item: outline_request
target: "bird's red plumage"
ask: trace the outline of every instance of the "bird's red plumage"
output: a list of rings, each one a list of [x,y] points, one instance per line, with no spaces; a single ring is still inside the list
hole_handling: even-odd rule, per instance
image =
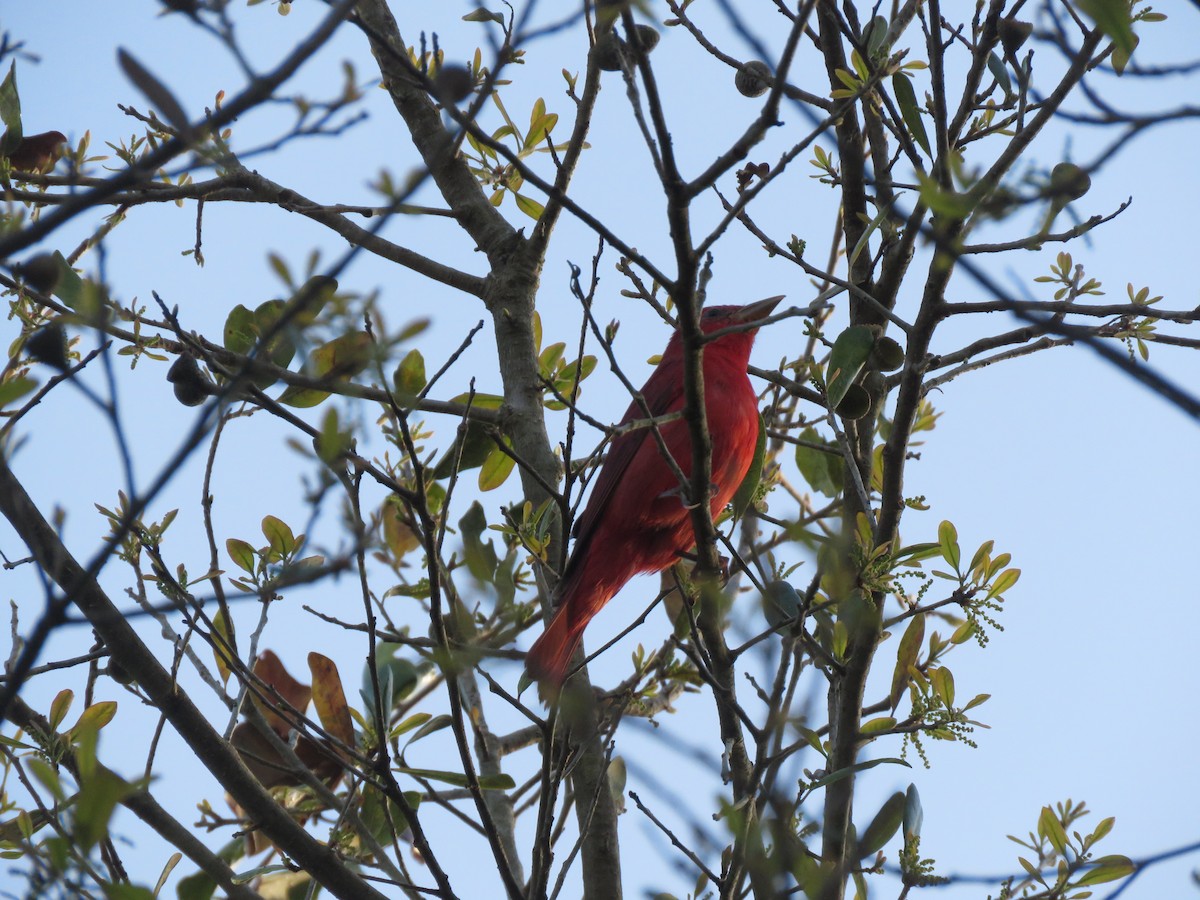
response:
[[[560,685],[589,620],[635,575],[667,569],[695,544],[690,514],[681,499],[680,485],[648,428],[620,435],[613,441],[585,509],[575,524],[576,543],[559,588],[559,605],[543,634],[535,641],[526,658],[527,671],[539,681]],[[752,462],[758,435],[757,399],[746,372],[755,331],[751,330],[728,333],[705,345],[702,360],[706,416],[712,441],[712,512],[715,516],[732,498]],[[684,408],[683,349],[679,333],[672,337],[657,367],[641,391],[651,413],[658,417]],[[706,333],[765,317],[781,297],[744,307],[714,307],[705,310],[700,325]],[[691,445],[688,422],[680,419],[659,426],[664,443],[685,475],[691,472]],[[626,411],[621,424],[645,418],[644,409],[635,400]]]

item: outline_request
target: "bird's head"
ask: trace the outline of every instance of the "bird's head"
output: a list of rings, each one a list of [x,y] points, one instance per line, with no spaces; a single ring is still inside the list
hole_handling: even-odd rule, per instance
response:
[[[706,335],[729,328],[750,323],[756,323],[769,315],[783,298],[783,294],[741,306],[730,305],[707,307],[701,311],[700,327]],[[753,335],[755,329],[751,328],[731,333]]]
[[[707,307],[701,311],[700,326],[706,337],[706,352],[716,351],[722,356],[731,355],[736,359],[742,357],[742,366],[748,360],[758,322],[767,317],[782,299],[781,295],[741,306],[728,305]],[[663,360],[676,363],[683,358],[682,334],[677,330],[672,336],[663,355]]]

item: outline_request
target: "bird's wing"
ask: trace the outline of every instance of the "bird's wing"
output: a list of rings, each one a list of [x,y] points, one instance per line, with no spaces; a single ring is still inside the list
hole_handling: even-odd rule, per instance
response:
[[[575,555],[588,543],[599,522],[610,505],[610,499],[617,485],[623,481],[631,463],[647,440],[654,441],[649,429],[645,428],[624,434],[613,440],[604,463],[596,478],[585,510],[575,522],[572,532],[576,539]],[[651,415],[658,417],[683,407],[682,373],[668,363],[660,364],[641,390]],[[641,405],[633,401],[619,424],[623,425],[646,417]]]

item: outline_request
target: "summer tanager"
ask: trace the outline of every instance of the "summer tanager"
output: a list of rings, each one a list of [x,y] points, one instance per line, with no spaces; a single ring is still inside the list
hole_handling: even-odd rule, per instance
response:
[[[585,509],[573,528],[576,542],[559,587],[559,604],[549,624],[527,653],[526,668],[532,679],[558,687],[564,680],[570,660],[590,619],[636,574],[661,571],[671,566],[696,543],[680,482],[663,457],[658,443],[648,428],[624,433],[613,441]],[[702,363],[706,417],[712,441],[711,468],[712,492],[710,510],[715,515],[729,503],[753,461],[758,434],[757,398],[746,373],[755,329],[727,333],[704,345]],[[657,367],[641,391],[650,413],[656,417],[684,409],[684,352],[679,332],[671,337]],[[719,306],[703,309],[700,326],[707,333],[763,319],[783,297],[775,297],[744,306]],[[685,475],[690,475],[692,456],[688,422],[680,418],[658,426],[666,447]],[[621,424],[646,418],[644,408],[635,401],[627,409]]]
[[[52,131],[24,137],[8,155],[11,167],[15,171],[45,173],[52,169],[60,154],[62,145],[68,139],[61,132]]]

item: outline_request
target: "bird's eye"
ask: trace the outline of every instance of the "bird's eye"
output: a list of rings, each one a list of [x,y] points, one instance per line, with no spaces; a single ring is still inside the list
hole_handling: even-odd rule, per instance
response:
[[[702,319],[711,319],[716,317],[719,315],[718,311],[714,308],[710,308],[702,311]]]

